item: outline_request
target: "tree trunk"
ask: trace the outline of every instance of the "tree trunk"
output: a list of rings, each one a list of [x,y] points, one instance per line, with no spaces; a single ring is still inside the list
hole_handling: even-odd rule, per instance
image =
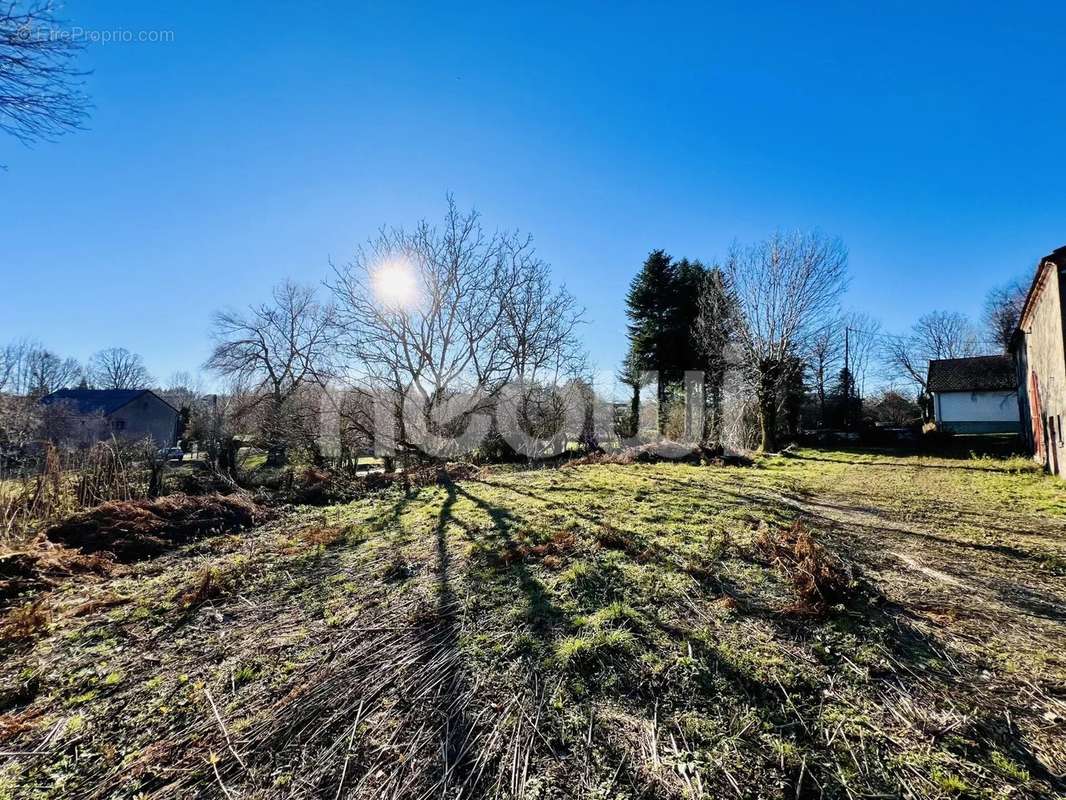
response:
[[[826,422],[825,385],[824,367],[819,363],[817,375],[817,391],[819,402],[819,427],[823,428],[827,427]]]
[[[275,391],[268,406],[263,427],[264,446],[267,451],[266,467],[283,467],[287,462],[287,441],[291,420],[286,420],[284,413],[284,401],[279,391]]]
[[[266,466],[274,468],[286,466],[287,461],[287,449],[283,446],[276,443],[271,443],[268,447]]]
[[[233,479],[237,478],[237,457],[241,444],[235,437],[230,436],[226,436],[217,443],[216,463],[219,472]]]
[[[767,400],[760,399],[760,439],[759,452],[775,452],[777,448],[776,433],[776,401],[772,398]]]
[[[706,416],[705,421],[706,441],[713,446],[721,445],[722,429],[722,383],[719,378],[705,383]]]
[[[630,403],[630,433],[632,438],[636,438],[639,434],[640,424],[640,386],[635,383],[632,387],[633,391]]]
[[[759,364],[759,382],[757,394],[760,420],[760,441],[759,452],[775,452],[777,448],[777,424],[778,394],[781,365],[776,359],[769,358],[762,360]]]
[[[658,435],[663,436],[666,434],[668,418],[667,391],[668,385],[661,372],[657,384],[657,394],[658,406],[657,410],[658,422]]]

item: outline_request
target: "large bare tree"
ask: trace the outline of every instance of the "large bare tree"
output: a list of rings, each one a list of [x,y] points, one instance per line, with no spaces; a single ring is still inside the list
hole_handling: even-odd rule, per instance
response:
[[[55,355],[33,340],[23,339],[6,344],[0,351],[0,444],[17,449],[22,448],[41,433],[42,410],[38,402],[39,398],[56,390],[74,385],[81,379],[82,369],[76,360]]]
[[[0,128],[25,144],[52,140],[68,131],[82,128],[88,114],[89,102],[81,90],[81,80],[85,73],[76,68],[75,59],[83,45],[66,30],[55,12],[56,3],[51,0],[0,0]]]
[[[1020,319],[1027,295],[1027,286],[1020,280],[1016,279],[1006,284],[992,289],[986,297],[983,317],[985,338],[991,346],[1005,353],[1009,352],[1012,339]]]
[[[87,380],[94,388],[107,390],[116,389],[142,389],[154,382],[140,355],[121,347],[114,347],[99,351],[90,358],[87,371]]]
[[[746,247],[734,246],[725,267],[742,316],[739,335],[745,365],[758,399],[761,450],[776,450],[777,416],[783,401],[783,382],[787,377],[789,364],[809,349],[809,343],[819,328],[835,317],[840,298],[847,285],[847,251],[840,240],[817,233],[776,233],[765,241]]]
[[[919,318],[906,336],[885,337],[885,361],[895,377],[910,382],[924,394],[926,388],[929,360],[969,357],[980,353],[980,338],[978,332],[966,316],[957,312],[933,311]]]
[[[315,409],[308,404],[307,388],[323,386],[331,374],[334,334],[334,316],[332,308],[319,303],[312,288],[287,281],[274,288],[271,302],[250,306],[246,312],[220,311],[214,317],[215,346],[205,366],[229,379],[239,388],[230,394],[246,398],[236,417],[256,420],[270,464],[276,466],[285,463],[288,446],[296,434],[304,444],[314,445]]]
[[[476,211],[461,213],[449,196],[447,212],[440,226],[421,221],[413,230],[385,229],[358,251],[349,263],[336,267],[329,285],[335,297],[347,372],[352,385],[386,390],[394,409],[397,441],[401,448],[424,447],[426,438],[450,425],[452,434],[464,429],[472,414],[488,412],[504,386],[516,378],[530,385],[576,371],[582,360],[575,333],[582,315],[566,289],[552,290],[549,269],[535,254],[530,238],[514,232],[485,232]]]
[[[806,358],[813,382],[812,388],[817,399],[819,412],[819,424],[824,427],[827,423],[827,397],[834,378],[839,372],[843,351],[843,320],[835,319],[826,323],[810,337]]]
[[[27,339],[21,339],[8,344],[0,352],[0,391],[16,396],[30,396],[37,398],[59,389],[74,386],[82,379],[83,373],[82,367],[75,359],[62,357],[48,350],[37,342]]]

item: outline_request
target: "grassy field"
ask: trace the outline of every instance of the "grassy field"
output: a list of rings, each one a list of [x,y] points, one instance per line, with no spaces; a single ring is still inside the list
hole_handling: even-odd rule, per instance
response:
[[[806,450],[761,461],[751,468],[677,465],[590,465],[551,470],[490,472],[475,480],[392,493],[346,506],[295,509],[250,534],[213,537],[107,578],[73,580],[36,608],[32,636],[4,644],[0,672],[0,798],[161,797],[390,797],[659,798],[1062,797],[1066,767],[1066,483],[1040,475],[1024,460],[949,459]],[[822,614],[800,608],[792,582],[755,544],[798,521],[856,572],[848,600]]]

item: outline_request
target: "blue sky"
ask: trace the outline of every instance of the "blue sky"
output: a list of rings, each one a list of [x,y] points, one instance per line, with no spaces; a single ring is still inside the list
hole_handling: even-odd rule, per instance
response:
[[[67,0],[63,14],[84,30],[172,30],[173,42],[92,44],[82,56],[95,106],[89,130],[29,149],[0,137],[0,341],[28,335],[65,355],[86,359],[94,350],[119,344],[141,353],[156,376],[198,367],[207,355],[211,311],[258,301],[284,276],[315,283],[380,226],[441,216],[447,191],[482,212],[487,225],[530,231],[541,255],[588,309],[587,343],[599,368],[612,369],[624,350],[623,298],[628,282],[651,248],[710,262],[730,246],[784,228],[819,228],[846,240],[854,278],[846,302],[898,332],[927,309],[944,308],[977,315],[987,289],[1030,270],[1039,256],[1066,242],[1066,69],[1061,52],[1066,16],[1063,4],[894,4],[865,10],[862,4],[698,4],[693,6],[473,4],[428,7],[354,4],[158,3]]]

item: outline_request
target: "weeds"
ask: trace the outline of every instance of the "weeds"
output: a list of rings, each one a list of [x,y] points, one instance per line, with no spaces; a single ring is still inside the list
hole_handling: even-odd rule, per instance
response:
[[[0,622],[0,642],[20,641],[31,638],[51,622],[51,611],[45,597],[12,609]]]
[[[787,530],[775,531],[765,524],[755,540],[756,550],[786,576],[791,583],[797,597],[796,603],[787,610],[792,613],[824,616],[831,606],[845,603],[855,594],[857,581],[852,567],[817,543],[802,522],[797,521]]]

